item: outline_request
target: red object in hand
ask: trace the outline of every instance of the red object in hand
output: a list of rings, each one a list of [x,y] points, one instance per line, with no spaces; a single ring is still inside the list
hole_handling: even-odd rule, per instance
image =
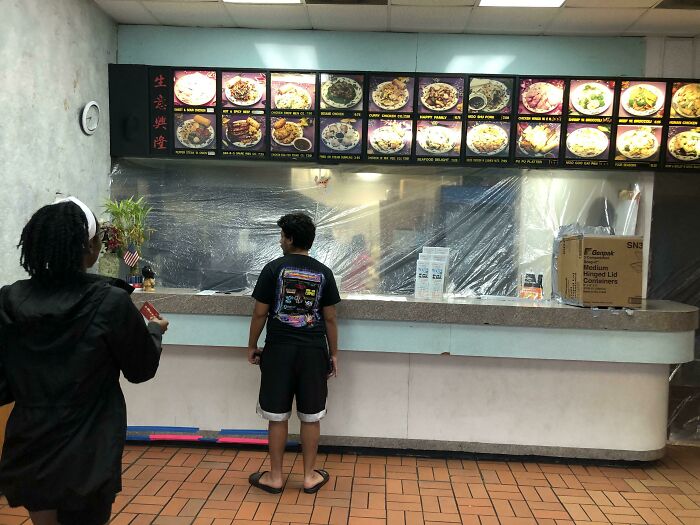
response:
[[[159,318],[160,314],[150,302],[146,301],[141,308],[140,311],[145,318],[149,321]]]

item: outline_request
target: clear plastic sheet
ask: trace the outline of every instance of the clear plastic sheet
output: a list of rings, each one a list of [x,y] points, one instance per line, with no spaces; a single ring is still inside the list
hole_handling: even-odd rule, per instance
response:
[[[673,300],[700,307],[700,216],[697,211],[697,204],[700,197],[700,182],[696,174],[665,174],[656,178],[654,205],[654,217],[651,234],[652,258],[649,292],[649,298]],[[669,438],[673,441],[700,441],[700,332],[696,332],[695,343],[695,360],[673,367],[670,377],[669,416]]]
[[[153,263],[159,286],[200,289],[250,291],[265,263],[281,255],[276,220],[292,210],[309,212],[317,224],[317,236],[311,254],[330,267],[339,278],[341,291],[388,294],[413,295],[417,256],[424,245],[450,247],[450,293],[460,296],[500,295],[516,297],[522,273],[533,271],[545,275],[545,297],[550,297],[552,242],[560,227],[569,223],[615,228],[621,192],[651,184],[643,175],[614,172],[548,171],[364,165],[307,165],[290,163],[216,162],[179,160],[120,160],[113,165],[111,197],[144,196],[154,209],[149,224],[155,231],[145,247],[143,257]],[[643,233],[643,222],[633,217],[638,235]],[[627,212],[623,221],[631,222]]]

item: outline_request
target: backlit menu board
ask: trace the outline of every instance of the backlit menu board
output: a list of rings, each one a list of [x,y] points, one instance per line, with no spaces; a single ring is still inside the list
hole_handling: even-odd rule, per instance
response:
[[[415,125],[415,158],[418,163],[435,163],[454,164],[459,163],[462,146],[462,131],[464,104],[465,78],[457,76],[418,76],[417,81],[417,104],[418,108]]]
[[[620,80],[617,126],[615,144],[616,148],[614,166],[620,168],[645,169],[653,169],[658,168],[662,143],[662,126],[666,103],[666,95],[667,85],[665,81],[636,80]]]
[[[196,156],[216,156],[217,141],[215,107],[217,103],[217,72],[213,70],[173,70],[173,103],[174,151],[175,155]]]
[[[362,154],[364,130],[363,110],[364,106],[365,78],[364,74],[338,73],[320,73],[320,98],[318,155],[319,161],[362,161]]]
[[[519,79],[517,120],[515,142],[515,164],[524,167],[556,167],[559,163],[560,143],[562,127],[562,118],[566,80],[558,78],[521,78]]]
[[[270,158],[274,159],[313,160],[316,155],[315,149],[316,145],[316,81],[317,75],[313,73],[283,72],[272,72],[270,82]]]
[[[469,166],[599,168],[700,171],[700,80],[563,77],[334,71],[273,71],[260,69],[110,65],[110,110],[115,112],[110,132],[113,156],[162,156],[262,160],[465,165]]]
[[[510,159],[511,151],[512,114],[513,104],[517,97],[514,93],[516,83],[514,77],[476,77],[468,78],[468,93],[466,103],[467,119],[466,123],[465,162],[470,165],[478,166],[495,165],[507,165]]]
[[[269,145],[269,138],[266,112],[267,90],[267,73],[263,71],[242,71],[222,71],[221,76],[221,113],[219,117],[220,126],[219,131],[221,139],[221,156],[227,158],[258,159],[266,158]]]
[[[368,106],[366,159],[371,161],[398,163],[410,161],[413,147],[413,125],[415,94],[415,77],[399,73],[395,74],[368,75],[368,82],[369,97]]]
[[[567,108],[566,138],[564,146],[564,166],[570,167],[593,168],[606,168],[610,166],[615,90],[617,81],[613,80],[586,78],[588,79],[571,79],[569,86],[569,96]]]
[[[700,168],[700,82],[679,81],[671,83],[671,102],[666,144],[665,163],[665,168],[686,170]]]

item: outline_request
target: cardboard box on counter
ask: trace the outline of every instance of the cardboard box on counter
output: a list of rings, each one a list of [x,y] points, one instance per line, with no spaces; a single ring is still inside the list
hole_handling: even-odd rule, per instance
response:
[[[557,253],[554,254],[557,279],[553,284],[555,297],[567,304],[589,307],[614,307],[641,308],[643,279],[643,237],[623,236],[599,236],[579,234],[562,237],[559,243]]]

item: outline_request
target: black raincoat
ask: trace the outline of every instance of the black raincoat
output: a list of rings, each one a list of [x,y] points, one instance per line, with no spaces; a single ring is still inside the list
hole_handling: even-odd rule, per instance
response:
[[[95,498],[110,498],[121,490],[121,459],[126,435],[126,406],[119,382],[120,370],[128,381],[139,383],[153,378],[159,364],[162,332],[156,323],[147,324],[129,297],[132,288],[122,281],[83,274],[65,286],[45,287],[30,279],[0,288],[0,404],[16,402],[8,422],[0,466],[0,488],[11,506],[25,506],[34,510],[64,508],[79,509]]]

